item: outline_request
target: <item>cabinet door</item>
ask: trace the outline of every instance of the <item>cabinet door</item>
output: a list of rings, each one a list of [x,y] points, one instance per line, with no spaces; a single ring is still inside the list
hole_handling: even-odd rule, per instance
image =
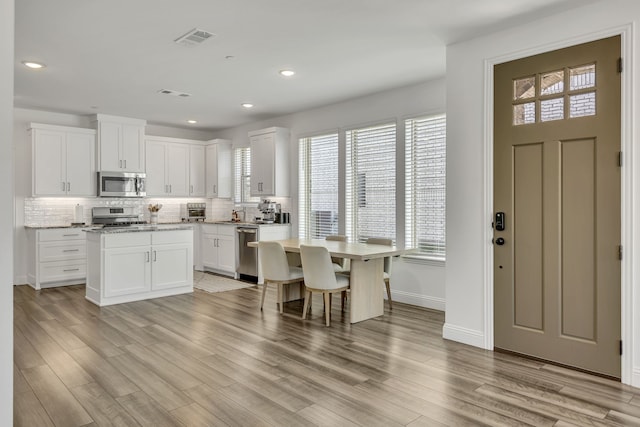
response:
[[[205,146],[190,146],[189,153],[189,195],[193,197],[205,197],[205,165],[206,161],[205,154]]]
[[[103,281],[104,285],[103,289],[104,297],[112,297],[150,291],[151,287],[151,249],[148,245],[143,247],[135,247],[112,249],[106,249],[103,251],[104,275]]]
[[[122,164],[120,161],[120,155],[121,125],[116,123],[102,122],[99,125],[100,165],[100,170],[105,171],[122,171]]]
[[[218,144],[217,153],[217,177],[218,185],[217,189],[218,193],[217,198],[231,198],[232,196],[233,177],[232,164],[232,148],[231,143],[223,143]]]
[[[251,196],[269,196],[274,194],[274,176],[275,154],[275,134],[264,134],[251,137]]]
[[[184,144],[173,144],[169,143],[167,146],[167,155],[165,159],[167,167],[167,182],[169,186],[169,196],[189,196],[189,146]]]
[[[206,196],[210,198],[214,198],[218,197],[218,148],[217,144],[213,144],[206,147]]]
[[[146,186],[147,196],[165,196],[168,192],[168,185],[166,184],[165,169],[166,145],[165,143],[151,140],[146,140]]]
[[[66,146],[66,163],[67,191],[68,195],[79,196],[96,196],[96,191],[95,157],[94,154],[95,136],[88,134],[67,133]]]
[[[66,195],[66,171],[65,140],[66,136],[65,132],[35,129],[33,136],[33,171],[34,175],[33,186],[33,196],[60,195]]]
[[[145,172],[144,155],[144,128],[138,125],[124,124],[121,127],[121,144],[120,155],[122,162],[122,169],[128,172]]]
[[[152,246],[152,290],[156,290],[186,286],[192,284],[193,276],[192,253],[193,247],[189,244],[174,244],[172,245],[166,245]]]
[[[221,270],[226,271],[231,273],[235,273],[236,269],[236,257],[235,236],[230,236],[218,235],[218,268]]]
[[[218,268],[218,249],[216,245],[217,241],[217,236],[213,234],[202,234],[201,247],[202,266],[206,267],[213,268]]]

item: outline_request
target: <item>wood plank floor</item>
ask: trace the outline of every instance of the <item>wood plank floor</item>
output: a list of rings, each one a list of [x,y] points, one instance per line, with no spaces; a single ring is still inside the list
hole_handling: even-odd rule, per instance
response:
[[[277,313],[275,290],[268,293],[264,311],[258,310],[261,290],[257,287],[212,294],[197,290],[192,294],[100,308],[84,300],[84,285],[36,291],[25,285],[15,287],[14,419],[17,426],[307,426],[477,426],[481,425],[592,426],[640,425],[640,390],[609,380],[512,356],[490,352],[441,339],[443,313],[398,303],[382,317],[349,326],[347,314],[341,315],[337,296],[333,303],[332,326],[324,327],[321,296],[314,298],[310,319],[301,321],[301,303],[287,303],[284,315]]]

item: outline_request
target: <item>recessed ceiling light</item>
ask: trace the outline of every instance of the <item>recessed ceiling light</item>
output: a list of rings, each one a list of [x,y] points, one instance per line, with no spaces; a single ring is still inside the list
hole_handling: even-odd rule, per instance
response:
[[[187,120],[187,123],[191,124],[195,124],[198,122],[195,120]]]
[[[46,65],[44,64],[31,61],[23,61],[22,64],[29,68],[34,69],[40,69],[46,67]]]
[[[284,70],[280,70],[279,73],[283,76],[287,77],[291,77],[291,76],[295,75],[295,71],[286,69]]]
[[[241,106],[248,109],[254,107],[254,105],[250,103],[244,103],[242,104],[241,105]]]

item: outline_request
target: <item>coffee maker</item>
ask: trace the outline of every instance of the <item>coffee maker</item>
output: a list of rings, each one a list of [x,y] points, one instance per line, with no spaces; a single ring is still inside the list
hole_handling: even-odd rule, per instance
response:
[[[258,209],[262,212],[263,216],[262,221],[264,223],[274,223],[276,219],[276,216],[280,216],[281,210],[281,204],[276,203],[267,199],[263,199],[258,205]]]

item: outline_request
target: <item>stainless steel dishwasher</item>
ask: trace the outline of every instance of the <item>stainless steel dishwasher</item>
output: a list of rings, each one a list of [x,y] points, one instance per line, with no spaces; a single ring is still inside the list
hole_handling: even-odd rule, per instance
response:
[[[244,226],[235,228],[238,234],[239,266],[238,264],[237,273],[242,276],[251,276],[257,280],[258,272],[258,261],[257,248],[248,246],[248,242],[254,242],[258,240],[258,227],[250,227]]]

